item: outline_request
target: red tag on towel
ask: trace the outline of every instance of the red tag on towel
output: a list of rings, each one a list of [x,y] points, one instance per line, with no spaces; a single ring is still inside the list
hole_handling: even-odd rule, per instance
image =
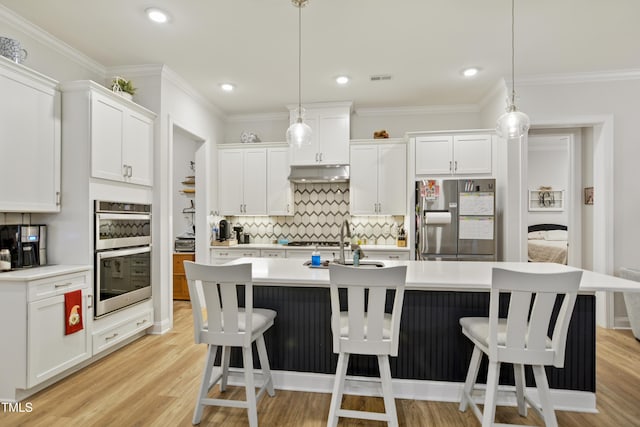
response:
[[[74,333],[83,329],[82,312],[82,290],[77,290],[75,291],[69,292],[64,295],[65,299],[65,336]]]

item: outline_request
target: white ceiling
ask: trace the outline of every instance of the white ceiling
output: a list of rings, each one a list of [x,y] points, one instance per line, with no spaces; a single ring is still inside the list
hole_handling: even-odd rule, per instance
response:
[[[478,103],[493,89],[500,78],[510,76],[510,44],[511,4],[510,0],[311,0],[303,11],[302,102],[354,101],[355,108],[416,107]],[[285,105],[297,103],[298,10],[287,0],[0,0],[3,5],[107,67],[164,63],[228,115],[287,111]],[[598,73],[606,71],[640,69],[640,0],[516,0],[516,78],[552,74]],[[163,26],[148,21],[143,11],[152,5],[170,12],[171,22]],[[473,79],[464,80],[459,73],[467,66],[481,67],[481,73]],[[347,87],[337,87],[333,78],[345,73],[353,79]],[[217,85],[223,82],[232,82],[238,87],[234,93],[223,93]],[[391,74],[392,81],[371,83],[370,75]]]

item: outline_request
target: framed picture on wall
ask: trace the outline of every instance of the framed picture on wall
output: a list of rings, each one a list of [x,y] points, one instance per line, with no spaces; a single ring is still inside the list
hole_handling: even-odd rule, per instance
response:
[[[584,204],[587,205],[593,205],[594,189],[593,187],[587,187],[585,188],[584,189]]]

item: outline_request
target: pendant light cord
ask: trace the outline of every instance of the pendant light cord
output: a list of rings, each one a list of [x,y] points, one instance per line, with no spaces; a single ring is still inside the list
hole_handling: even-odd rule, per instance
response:
[[[298,113],[298,117],[300,118],[302,117],[301,100],[301,57],[302,53],[301,44],[301,16],[302,4],[298,4],[299,13],[299,17],[298,21],[299,25],[298,31],[299,39],[299,45],[298,54],[299,58],[298,69],[298,96],[299,100]]]
[[[515,0],[512,0],[511,27],[511,43],[512,65],[512,91],[511,104],[515,106],[515,47],[514,49],[515,41],[515,29],[514,31],[515,23],[515,16],[514,7]]]

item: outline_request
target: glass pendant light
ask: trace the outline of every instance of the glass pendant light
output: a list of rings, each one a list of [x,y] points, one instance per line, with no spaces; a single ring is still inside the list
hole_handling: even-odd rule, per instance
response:
[[[301,13],[302,7],[306,6],[309,0],[291,0],[294,6],[298,7],[299,13],[298,15],[299,31],[298,74],[298,107],[296,111],[297,120],[287,129],[286,136],[286,140],[289,145],[294,145],[298,147],[311,144],[312,131],[311,127],[304,122],[304,110],[301,105],[301,32]]]
[[[528,133],[530,122],[529,117],[524,113],[518,110],[515,104],[516,93],[515,90],[515,85],[514,36],[515,31],[514,28],[514,0],[512,0],[512,12],[511,16],[512,20],[511,32],[512,76],[512,90],[510,98],[507,99],[507,104],[506,113],[500,116],[497,121],[496,131],[498,136],[507,139],[519,139]]]

